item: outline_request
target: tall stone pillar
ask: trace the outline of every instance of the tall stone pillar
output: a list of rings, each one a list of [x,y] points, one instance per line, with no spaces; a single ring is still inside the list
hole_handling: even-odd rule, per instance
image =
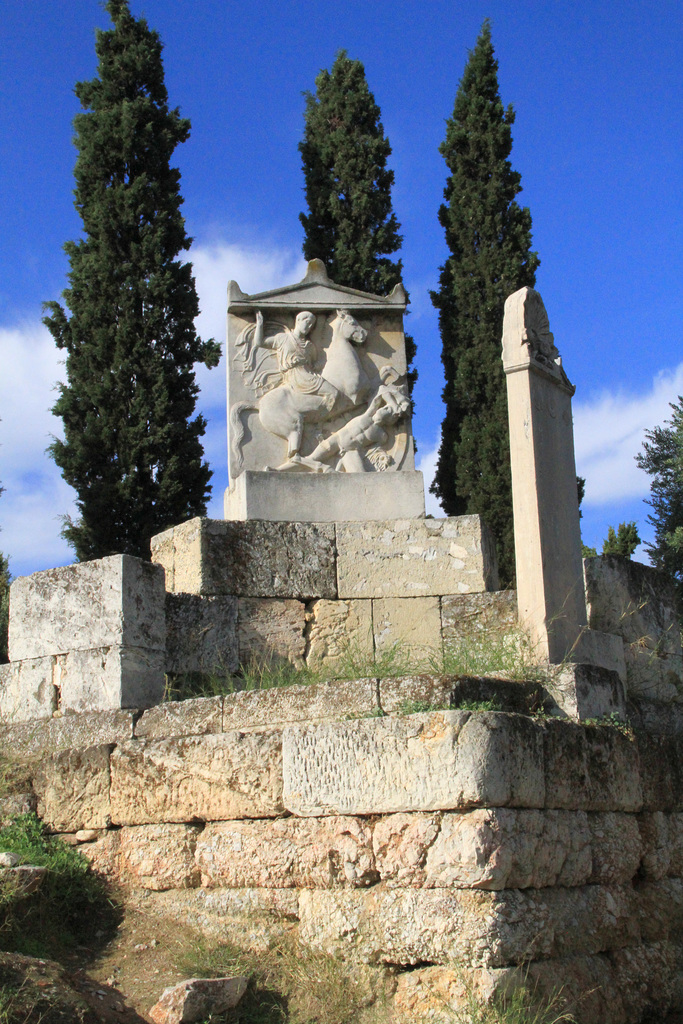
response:
[[[527,286],[512,294],[505,303],[503,335],[503,362],[507,380],[519,621],[528,629],[541,657],[555,664],[567,659],[580,660],[574,656],[587,624],[583,576],[571,405],[575,389],[565,375],[540,294]]]

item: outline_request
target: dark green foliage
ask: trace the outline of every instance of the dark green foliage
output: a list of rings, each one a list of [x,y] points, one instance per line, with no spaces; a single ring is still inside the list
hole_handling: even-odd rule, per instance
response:
[[[9,591],[11,579],[8,560],[0,551],[0,664],[8,661],[8,633],[9,611]]]
[[[12,823],[0,829],[0,850],[17,853],[20,863],[47,867],[47,873],[39,890],[31,896],[18,901],[10,881],[5,878],[0,886],[0,948],[38,956],[62,954],[67,949],[92,938],[95,932],[104,934],[115,926],[117,914],[116,907],[110,899],[104,882],[92,870],[87,860],[75,849],[68,846],[57,837],[49,835],[36,814],[23,814],[14,819]]]
[[[646,439],[642,452],[636,458],[637,464],[652,477],[650,504],[654,512],[647,519],[655,528],[655,542],[647,546],[653,565],[670,573],[676,580],[679,598],[683,602],[683,397],[679,396],[678,403],[671,403],[672,415],[665,425],[646,432]]]
[[[641,542],[635,520],[628,523],[621,522],[616,533],[613,527],[609,526],[608,531],[608,535],[603,544],[602,551],[603,555],[619,555],[630,559],[638,546]]]
[[[84,238],[65,244],[71,267],[64,299],[70,318],[56,301],[45,304],[50,314],[45,320],[59,348],[66,350],[67,385],[62,386],[53,412],[63,418],[65,441],[55,440],[49,449],[67,482],[77,491],[80,519],[67,522],[63,532],[81,560],[121,552],[149,556],[149,537],[167,527],[205,513],[210,474],[200,441],[206,423],[200,415],[191,420],[198,392],[193,367],[198,361],[212,367],[219,361],[219,346],[198,339],[194,326],[198,303],[191,265],[176,258],[190,243],[180,211],[179,172],[168,163],[177,144],[188,139],[190,122],[169,108],[158,34],[130,15],[127,0],[111,0],[105,5],[115,29],[97,32],[98,77],[75,85],[83,110],[74,120],[77,150],[75,204],[83,222]]]
[[[486,20],[460,83],[452,116],[447,122],[446,138],[440,149],[450,171],[439,216],[450,254],[441,270],[439,291],[432,293],[432,301],[438,309],[446,384],[444,391],[446,409],[436,474],[432,487],[447,515],[481,513],[496,537],[502,584],[510,583],[514,575],[514,551],[506,391],[501,356],[502,321],[505,298],[521,287],[534,285],[539,259],[531,250],[531,217],[528,208],[520,208],[514,197],[521,191],[520,176],[510,166],[512,107],[504,108],[500,99],[490,25]]]
[[[341,285],[377,294],[387,294],[402,278],[402,261],[387,258],[400,249],[402,240],[397,219],[392,209],[391,192],[395,173],[386,167],[391,150],[380,119],[381,112],[367,84],[363,63],[352,60],[343,49],[337,55],[331,71],[322,70],[316,78],[316,94],[307,93],[304,135],[299,147],[302,157],[308,213],[299,215],[305,230],[303,252],[306,259],[320,258],[325,264],[331,279]],[[406,351],[409,367],[414,359],[415,343],[406,335]],[[411,369],[408,376],[411,392],[418,372]]]

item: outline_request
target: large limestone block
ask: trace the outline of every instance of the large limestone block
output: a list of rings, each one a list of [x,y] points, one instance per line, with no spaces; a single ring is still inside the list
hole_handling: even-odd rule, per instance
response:
[[[368,600],[320,600],[313,603],[306,612],[308,645],[306,659],[308,664],[337,666],[341,662],[369,662],[373,655],[372,601]]]
[[[451,676],[426,674],[380,678],[378,682],[379,688],[379,703],[385,714],[404,713],[410,709],[414,711],[419,707],[442,708],[446,709],[453,706],[452,696],[457,687],[457,681]]]
[[[385,889],[377,886],[367,890],[303,890],[299,900],[300,936],[303,941],[330,954],[371,963],[415,964],[420,962],[445,963],[454,960],[470,966],[501,967],[539,958],[589,955],[639,942],[640,937],[635,898],[631,887],[606,888],[598,885],[569,888],[514,890],[493,893],[451,889]]]
[[[629,699],[644,700],[670,703],[675,702],[680,703],[683,698],[683,660],[680,654],[669,654],[634,646],[626,646],[625,653],[626,688]]]
[[[291,930],[292,924],[298,917],[298,891],[291,889],[198,889],[174,890],[148,894],[144,904],[146,911],[172,921],[181,929],[195,929],[211,940],[225,941],[228,936],[235,945],[264,952]]]
[[[671,1007],[676,975],[677,948],[675,944],[666,942],[649,943],[645,943],[616,950],[610,956],[614,974],[614,979],[622,994],[622,998],[627,1009],[629,1024],[639,1024],[643,1021],[668,1021],[667,1012]],[[676,1018],[672,1017],[671,1024],[675,1024]],[[589,1019],[586,1015],[584,1019],[588,1023]]]
[[[596,664],[597,659],[589,657],[586,663],[579,664],[565,663],[554,671],[548,689],[559,708],[566,715],[580,721],[600,719],[612,715],[622,721],[627,721],[626,696],[623,680],[626,676],[623,653],[623,644],[620,638],[588,632],[582,634],[582,639],[602,637],[608,641],[608,651],[614,645],[615,658],[607,658],[613,667],[601,667]]]
[[[172,562],[169,552],[168,530],[157,543],[152,542],[152,559],[159,558],[167,571],[167,586],[172,578],[174,591],[194,594],[307,599],[337,597],[335,562],[335,525],[296,522],[284,523],[259,521],[235,522],[198,518],[174,528]]]
[[[14,580],[10,592],[9,644],[11,661],[16,661],[75,651],[124,645],[131,647],[163,651],[165,643],[164,575],[160,567],[129,555],[114,555],[109,557],[48,570]]]
[[[396,717],[286,727],[283,736],[284,803],[288,810],[303,816],[387,813],[402,811],[464,808],[478,805],[543,807],[545,800],[542,732],[536,724],[520,716],[449,711]]]
[[[305,629],[306,625],[305,605],[298,600],[278,598],[240,598],[238,604],[238,629],[239,663],[244,666],[252,664],[259,666],[288,662],[298,667],[302,666],[306,649]]]
[[[56,658],[49,656],[24,660],[0,666],[0,719],[4,725],[8,725],[45,719],[51,719],[58,706],[58,693],[54,681]]]
[[[399,974],[393,1003],[395,1024],[431,1024],[435,1021],[445,1024],[455,1016],[470,1019],[472,1011],[472,997],[482,1004],[503,999],[522,986],[538,1006],[551,1005],[558,1021],[563,1019],[561,1014],[569,1013],[577,1024],[635,1024],[636,1018],[628,1012],[623,996],[637,985],[637,975],[626,988],[617,985],[611,961],[606,955],[593,956],[579,956],[525,963],[521,968],[466,968],[459,966],[430,966],[413,969]]]
[[[95,870],[128,885],[152,891],[192,888],[199,884],[200,874],[195,861],[195,849],[200,827],[182,824],[154,824],[130,827],[108,831],[94,842],[81,845],[79,849],[88,859]]]
[[[391,518],[425,518],[424,478],[421,472],[407,469],[397,473],[355,473],[337,472],[325,474],[279,473],[248,470],[237,477],[224,494],[224,511],[226,520],[263,520],[270,521],[332,523],[344,521],[385,520]]]
[[[223,707],[223,731],[259,729],[293,723],[332,720],[342,718],[358,718],[378,712],[377,680],[366,678],[353,680],[336,680],[315,684],[294,685],[280,688],[237,692],[225,696]]]
[[[652,942],[673,940],[680,941],[683,930],[683,880],[678,878],[667,878],[659,880],[645,880],[636,887],[635,896],[637,903],[637,917],[643,941]]]
[[[166,671],[174,674],[191,672],[218,673],[230,674],[237,671],[239,664],[237,632],[237,599],[229,596],[209,596],[169,593],[166,597]]]
[[[434,663],[439,664],[442,656],[440,599],[436,597],[416,597],[414,598],[376,598],[373,602],[373,627],[375,650],[379,655],[394,648],[402,655],[409,656],[413,662],[421,663],[426,667]]]
[[[464,516],[450,519],[400,520],[369,523],[338,523],[337,528],[339,598],[421,597],[495,590],[498,582],[495,548],[491,535],[479,516]]]
[[[483,808],[466,813],[388,815],[378,821],[373,832],[373,847],[380,879],[389,887],[408,886],[427,888],[471,888],[487,890],[518,888],[584,885],[588,883],[625,884],[631,881],[639,866],[641,846],[637,823],[633,815],[498,808]]]
[[[591,628],[621,636],[626,644],[657,651],[663,654],[681,655],[680,627],[676,607],[674,587],[670,579],[658,569],[615,555],[584,559],[584,568],[589,624]]]
[[[64,712],[81,712],[119,708],[145,708],[160,703],[163,699],[165,688],[164,670],[165,666],[165,651],[148,648],[117,645],[89,650],[75,650],[56,656],[53,681],[58,693],[58,706]]]
[[[481,593],[459,594],[444,595],[441,601],[443,641],[449,642],[465,640],[483,645],[492,634],[500,636],[518,629],[516,594],[514,590]]]
[[[184,735],[199,735],[223,732],[223,696],[199,698],[178,701],[169,701],[146,710],[135,724],[134,730],[135,738],[160,739]]]
[[[110,756],[112,748],[109,744],[90,747],[84,750],[70,750],[47,756],[41,761],[33,783],[38,799],[37,813],[51,830],[58,832],[74,832],[80,829],[93,829],[106,828],[110,823]]]
[[[676,877],[683,877],[683,814],[676,812],[668,814],[659,811],[640,814],[638,820],[643,846],[642,865],[643,876],[654,879],[661,879],[669,876]]]
[[[643,796],[642,809],[646,811],[670,811],[683,810],[683,735],[677,733],[670,735],[637,731],[637,745]]]
[[[317,821],[297,819],[292,817],[273,821],[249,821],[208,823],[197,842],[196,861],[201,873],[201,883],[204,887],[267,888],[332,888],[347,886],[367,886],[377,880],[374,863],[371,826],[361,819],[350,817],[333,817]]]
[[[643,789],[638,745],[632,737],[613,727],[600,725],[579,725],[565,721],[549,719],[543,724],[546,783],[546,807],[576,810],[636,812],[643,807]]]
[[[122,710],[103,711],[78,714],[69,714],[43,721],[33,721],[9,726],[0,732],[0,743],[15,752],[20,752],[22,758],[30,759],[36,756],[71,749],[82,750],[91,745],[114,744],[133,737],[134,712]]]
[[[282,794],[281,734],[276,729],[252,734],[233,732],[216,735],[178,737],[166,740],[135,740],[120,744],[113,753],[111,764],[111,813],[114,824],[138,824],[276,816],[283,811]]]

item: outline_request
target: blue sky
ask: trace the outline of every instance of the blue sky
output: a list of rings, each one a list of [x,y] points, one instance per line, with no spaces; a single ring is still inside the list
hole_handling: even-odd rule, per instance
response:
[[[410,329],[418,343],[415,432],[425,473],[429,476],[443,412],[439,334],[429,295],[447,251],[437,217],[447,170],[438,150],[467,56],[487,15],[491,18],[503,101],[516,107],[512,164],[523,175],[521,200],[532,212],[534,244],[542,259],[537,281],[566,370],[577,388],[574,411],[578,471],[588,479],[582,527],[586,543],[600,545],[609,525],[635,518],[646,540],[648,479],[633,463],[645,430],[666,419],[669,403],[683,392],[682,314],[683,310],[683,127],[683,13],[678,2],[576,2],[388,0],[289,1],[131,0],[131,7],[161,33],[170,101],[192,120],[192,138],[176,151],[201,305],[200,330],[224,341],[224,287],[231,276],[248,292],[300,279],[303,184],[298,147],[303,122],[304,92],[341,47],[363,61],[393,149],[394,206],[402,227],[405,282],[411,296]],[[62,367],[40,319],[42,301],[60,297],[68,267],[61,245],[79,234],[80,222],[72,204],[74,83],[95,73],[94,29],[110,25],[98,0],[4,0],[3,9],[0,193],[2,236],[0,287],[0,434],[0,547],[9,557],[17,575],[73,560],[59,534],[61,517],[74,498],[43,451],[60,424],[48,414]],[[210,422],[205,446],[214,474],[210,514],[220,516],[226,472],[224,367],[200,372],[202,409]]]

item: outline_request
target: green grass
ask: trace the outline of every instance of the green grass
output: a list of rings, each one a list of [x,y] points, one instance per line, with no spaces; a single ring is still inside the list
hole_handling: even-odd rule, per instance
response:
[[[310,685],[332,680],[348,680],[364,678],[386,678],[425,674],[463,676],[499,676],[513,681],[549,682],[548,668],[537,663],[532,643],[522,630],[489,629],[464,636],[445,645],[443,651],[426,647],[417,649],[399,641],[370,655],[363,645],[348,643],[333,662],[294,665],[282,658],[254,659],[232,675],[219,667],[212,672],[187,674],[167,678],[166,701],[231,694],[240,691],[254,691],[298,685]]]
[[[19,899],[15,886],[9,881],[0,882],[0,948],[33,956],[58,956],[66,950],[87,941],[91,942],[98,931],[102,936],[112,931],[118,918],[118,909],[105,884],[91,869],[87,860],[74,848],[68,846],[56,837],[49,835],[38,817],[32,813],[19,816],[0,830],[0,850],[15,853],[19,858],[20,863],[46,867],[47,871],[40,889],[30,896]]]
[[[227,943],[212,947],[200,941],[178,967],[192,976],[213,977],[242,974],[250,979],[249,988],[237,1008],[231,1012],[230,1022],[236,1024],[356,1024],[387,1021],[382,995],[374,991],[371,979],[372,971],[359,965],[350,965],[324,953],[314,951],[300,944],[292,937],[285,937],[268,951],[248,951]]]

